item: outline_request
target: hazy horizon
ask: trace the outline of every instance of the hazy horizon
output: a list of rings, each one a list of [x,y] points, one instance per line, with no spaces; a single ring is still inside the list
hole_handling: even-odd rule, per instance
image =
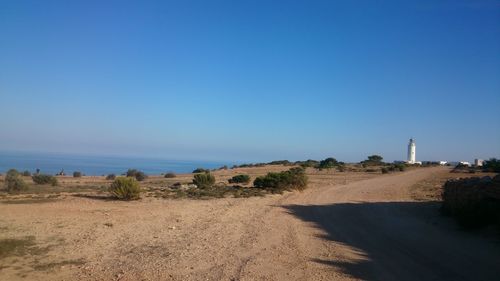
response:
[[[410,137],[416,138],[418,160],[471,161],[476,158],[500,157],[500,93],[500,1],[386,1],[382,3],[367,1],[168,1],[105,1],[0,1],[0,151],[26,151],[30,152],[150,157],[166,159],[252,162],[264,162],[281,159],[296,160],[334,158],[347,162],[358,162],[373,154],[382,155],[386,161],[406,160],[406,146]]]

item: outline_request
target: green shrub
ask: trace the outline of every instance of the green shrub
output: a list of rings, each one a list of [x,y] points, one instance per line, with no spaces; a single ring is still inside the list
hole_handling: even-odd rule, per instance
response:
[[[283,165],[285,166],[292,165],[292,163],[290,161],[286,160],[274,160],[276,161],[272,161],[266,164],[271,165]]]
[[[27,189],[27,185],[22,178],[20,173],[16,170],[12,169],[7,172],[7,173],[5,177],[5,187],[8,192],[16,192]]]
[[[209,173],[210,171],[210,170],[202,168],[198,168],[192,171],[194,172],[191,173]]]
[[[298,168],[293,168],[287,171],[277,173],[273,172],[268,173],[266,176],[257,177],[254,181],[254,186],[258,188],[269,189],[286,190],[290,190],[295,189],[302,190],[307,187],[307,177],[303,168],[297,167]]]
[[[111,195],[118,199],[125,200],[132,200],[139,199],[141,190],[138,181],[133,177],[117,177],[114,181],[109,188]]]
[[[196,174],[192,182],[200,188],[205,188],[213,186],[215,183],[215,177],[211,174],[207,172],[205,173]]]
[[[335,158],[331,158],[331,157],[320,161],[318,167],[318,169],[322,170],[323,169],[330,169],[335,167],[339,165],[339,163]]]
[[[116,175],[114,174],[109,174],[106,176],[106,180],[115,180],[116,179]]]
[[[130,169],[126,172],[126,176],[128,177],[132,177],[136,179],[138,181],[142,181],[147,178],[147,177],[144,172],[140,171],[136,169]]]
[[[31,176],[31,172],[30,172],[27,170],[23,172],[22,175],[28,177],[30,177]]]
[[[389,173],[389,169],[384,167],[384,168],[381,169],[382,174],[386,174]]]
[[[496,158],[492,158],[490,159],[485,161],[483,165],[483,170],[487,172],[493,172],[500,173],[500,160],[497,160]]]
[[[384,165],[383,158],[382,156],[376,155],[372,155],[367,157],[369,158],[368,159],[361,162],[360,163],[364,166],[362,167],[373,166],[377,166]]]
[[[166,178],[175,178],[176,176],[176,174],[171,172],[167,173],[163,176]]]
[[[402,164],[395,164],[394,167],[400,171],[405,171],[406,169],[406,165]]]
[[[37,174],[32,176],[34,183],[39,184],[51,184],[52,186],[56,186],[58,183],[57,179],[55,176],[44,174]]]
[[[76,172],[73,172],[73,177],[77,178],[78,177],[82,177],[82,173],[78,171],[74,171]]]
[[[243,184],[249,183],[251,179],[249,175],[244,174],[240,174],[240,175],[233,176],[230,180],[229,178],[229,183],[245,183]]]
[[[319,161],[308,159],[310,160],[302,161],[297,161],[293,164],[298,165],[304,168],[310,167],[314,168],[318,168],[320,162],[317,162]]]

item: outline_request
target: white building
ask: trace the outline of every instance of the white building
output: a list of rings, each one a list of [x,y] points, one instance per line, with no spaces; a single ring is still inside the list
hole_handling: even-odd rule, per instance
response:
[[[407,162],[407,163],[411,164],[415,164],[416,162],[416,144],[413,138],[412,137],[409,141],[408,147]]]
[[[484,160],[480,159],[475,159],[474,164],[474,165],[478,167],[482,167],[484,163]]]

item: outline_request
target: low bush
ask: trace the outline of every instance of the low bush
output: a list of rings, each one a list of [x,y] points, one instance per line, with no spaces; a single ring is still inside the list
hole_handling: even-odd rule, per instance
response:
[[[125,200],[132,200],[139,199],[141,190],[138,181],[133,177],[117,177],[111,185],[108,190],[111,194],[113,196],[118,199]]]
[[[116,179],[116,175],[114,174],[109,174],[106,176],[106,180],[115,180]]]
[[[191,173],[209,173],[210,171],[210,170],[202,168],[198,168],[192,171],[194,172]]]
[[[317,168],[319,165],[319,161],[308,159],[310,160],[302,161],[297,161],[292,164],[299,166],[300,166],[304,168],[312,167],[313,168]]]
[[[199,187],[200,188],[205,188],[213,186],[215,183],[215,177],[211,174],[208,172],[204,173],[200,173],[195,175],[193,181],[193,183]]]
[[[271,165],[281,165],[288,166],[293,164],[290,161],[286,160],[277,160],[269,162],[266,164]]]
[[[23,172],[22,175],[28,177],[32,176],[31,175],[31,172],[30,172],[26,170],[26,171]]]
[[[233,176],[232,178],[227,181],[230,183],[241,183],[245,184],[250,182],[251,179],[249,175],[244,174],[240,174],[240,175]]]
[[[136,169],[130,169],[126,172],[126,176],[128,177],[132,177],[136,179],[138,181],[142,181],[146,179],[147,177],[145,173]]]
[[[384,168],[381,169],[382,174],[386,174],[389,173],[389,169],[384,167]]]
[[[169,173],[167,173],[163,176],[166,178],[175,178],[176,176],[176,174],[171,172]]]
[[[378,166],[386,164],[382,161],[383,159],[383,157],[378,155],[370,155],[372,156],[368,156],[367,160],[361,161],[360,163],[364,166],[362,167],[374,166]]]
[[[52,186],[56,186],[58,183],[57,179],[55,176],[44,174],[35,174],[37,175],[33,175],[32,178],[33,182],[37,184],[51,184]]]
[[[284,190],[290,190],[294,189],[301,190],[305,189],[307,186],[307,182],[308,180],[305,171],[302,167],[296,167],[298,168],[293,168],[287,171],[277,173],[275,172],[270,172],[265,176],[257,177],[254,181],[254,186],[257,188],[269,189]]]
[[[78,171],[74,171],[76,172],[73,172],[73,177],[78,178],[78,177],[82,177],[82,173]]]
[[[496,158],[492,158],[484,162],[483,166],[483,170],[487,172],[493,172],[500,173],[500,160],[497,160]]]
[[[22,178],[20,173],[16,170],[12,169],[7,172],[7,173],[5,177],[5,187],[8,192],[16,192],[27,189],[27,185]]]
[[[395,164],[394,167],[400,171],[405,171],[406,169],[406,165],[402,164]]]
[[[320,161],[318,167],[318,169],[322,170],[323,169],[330,169],[335,167],[339,165],[339,163],[335,158],[331,158],[331,157]]]

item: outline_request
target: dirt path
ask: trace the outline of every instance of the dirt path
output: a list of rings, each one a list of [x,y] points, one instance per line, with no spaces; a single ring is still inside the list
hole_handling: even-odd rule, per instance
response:
[[[412,201],[409,189],[413,184],[430,176],[439,169],[429,168],[382,176],[341,185],[323,177],[311,177],[311,188],[303,192],[257,198],[232,198],[202,201],[192,200],[168,200],[149,198],[136,202],[105,201],[74,197],[41,204],[0,205],[0,238],[35,237],[38,251],[32,255],[0,259],[0,280],[338,280],[494,280],[500,272],[500,246],[493,241],[459,231],[452,222],[439,216],[436,203]]]
[[[482,238],[476,234],[459,231],[453,222],[440,216],[438,212],[439,203],[427,202],[416,202],[410,198],[410,188],[414,183],[427,178],[442,168],[416,170],[402,174],[385,176],[333,188],[320,187],[285,207],[290,210],[291,214],[303,221],[310,222],[321,240],[304,231],[304,240],[315,249],[308,260],[317,263],[328,265],[332,271],[331,279],[392,280],[497,280],[500,275],[500,249],[498,241]]]

